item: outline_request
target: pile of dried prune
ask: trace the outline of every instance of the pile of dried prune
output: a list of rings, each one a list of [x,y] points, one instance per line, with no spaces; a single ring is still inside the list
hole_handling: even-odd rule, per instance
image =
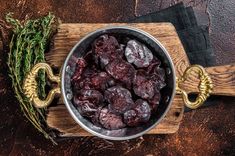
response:
[[[113,36],[106,34],[97,38],[92,45],[92,49],[82,58],[78,58],[76,64],[76,69],[74,74],[72,77],[72,87],[74,95],[73,99],[73,103],[83,117],[85,117],[90,120],[93,124],[110,130],[119,129],[126,127],[138,126],[141,124],[148,122],[152,114],[157,110],[161,97],[160,91],[165,85],[165,70],[160,67],[161,63],[159,59],[152,54],[151,50],[146,47],[145,45],[134,39],[129,39],[123,43]]]

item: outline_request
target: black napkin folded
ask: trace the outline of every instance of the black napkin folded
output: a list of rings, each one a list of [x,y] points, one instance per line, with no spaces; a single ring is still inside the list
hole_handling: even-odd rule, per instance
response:
[[[189,60],[191,64],[199,64],[205,67],[211,66],[215,65],[215,57],[210,43],[208,30],[207,26],[198,26],[196,18],[192,7],[187,7],[186,9],[184,5],[182,2],[175,5],[160,11],[152,13],[142,16],[136,18],[136,19],[129,21],[134,23],[137,22],[168,22],[172,23],[175,27],[183,45],[188,56]]]
[[[138,17],[131,21],[129,22],[143,22],[147,23],[156,22],[169,22],[173,24],[175,26],[176,30],[181,30],[191,26],[191,20],[189,19],[187,11],[184,6],[183,3],[179,3],[175,5],[157,12],[152,13]]]
[[[208,28],[207,26],[199,26],[197,23],[196,17],[195,15],[192,7],[185,7],[183,3],[182,2],[175,5],[157,12],[152,13],[142,16],[138,17],[133,20],[129,21],[133,23],[138,22],[144,22],[148,23],[155,22],[168,22],[172,23],[175,27],[181,41],[191,64],[198,64],[203,66],[206,67],[215,65],[215,56],[212,48],[210,42]],[[214,102],[208,98],[207,102],[205,102],[203,106],[207,106],[212,105],[210,104]],[[186,107],[185,111],[189,111],[191,109],[187,108]]]

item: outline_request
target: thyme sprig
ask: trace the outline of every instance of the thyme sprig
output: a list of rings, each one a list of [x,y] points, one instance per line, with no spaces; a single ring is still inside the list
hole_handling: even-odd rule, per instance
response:
[[[47,132],[45,125],[44,127],[45,121],[45,113],[46,109],[40,109],[36,108],[32,105],[24,94],[22,87],[23,81],[26,75],[36,63],[41,62],[45,62],[44,51],[45,53],[48,43],[56,28],[56,21],[55,16],[50,13],[47,16],[33,20],[27,20],[23,22],[13,18],[13,13],[6,14],[6,21],[12,26],[13,34],[11,41],[9,46],[10,50],[8,57],[9,76],[11,77],[12,81],[12,85],[14,89],[16,96],[20,103],[20,106],[23,112],[26,117],[34,126],[36,128],[42,133],[43,133],[46,138],[53,140]],[[42,99],[46,97],[45,91],[46,81],[45,74],[44,70],[39,71],[37,82],[38,82],[38,93],[40,98]]]

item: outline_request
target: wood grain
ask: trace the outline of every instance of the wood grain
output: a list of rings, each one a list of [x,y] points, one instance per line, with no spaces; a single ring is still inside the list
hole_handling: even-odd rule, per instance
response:
[[[213,82],[213,90],[212,94],[215,95],[216,95],[235,96],[235,64],[230,64],[232,65],[228,65],[218,66],[206,68],[206,70],[209,74]],[[199,79],[197,78],[197,74],[193,73],[192,74],[184,84],[182,84],[182,88],[183,88],[189,92],[193,93],[197,93],[198,91],[197,86],[199,82]]]
[[[59,28],[58,32],[54,39],[53,46],[51,50],[46,56],[46,61],[52,66],[56,68],[60,68],[64,62],[65,58],[75,44],[83,37],[89,33],[103,27],[113,25],[126,25],[135,27],[143,30],[149,33],[159,40],[163,44],[170,54],[173,61],[175,65],[176,73],[178,75],[182,74],[185,69],[189,66],[189,62],[174,27],[169,23],[144,23],[132,24],[117,23],[113,24],[61,24]],[[56,106],[49,108],[47,118],[47,123],[49,127],[59,130],[61,136],[86,136],[90,134],[82,129],[71,117],[61,99],[60,99]],[[179,127],[180,122],[182,119],[184,109],[183,102],[180,96],[178,94],[174,99],[172,106],[166,116],[159,125],[147,133],[154,134],[173,133],[177,131]]]

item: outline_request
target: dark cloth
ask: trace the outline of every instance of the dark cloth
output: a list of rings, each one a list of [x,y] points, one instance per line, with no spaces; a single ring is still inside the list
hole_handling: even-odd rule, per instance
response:
[[[207,26],[199,26],[197,23],[196,17],[195,15],[192,7],[188,7],[186,8],[182,2],[175,5],[157,12],[152,13],[142,16],[138,17],[133,20],[129,21],[133,23],[142,22],[150,23],[151,22],[168,22],[172,23],[175,27],[181,41],[191,64],[198,64],[203,66],[206,67],[215,65],[215,56],[212,48],[210,42],[208,28]],[[214,102],[210,100],[207,100],[204,104],[203,106],[208,106],[210,105]],[[191,109],[187,108],[186,107],[185,111],[189,111]]]
[[[179,3],[173,6],[162,10],[157,12],[152,13],[138,17],[131,21],[129,22],[143,22],[147,23],[156,22],[169,22],[173,24],[175,26],[176,30],[181,30],[191,26],[191,22],[189,18],[186,10],[183,4],[184,3]]]
[[[129,21],[134,23],[137,22],[168,22],[172,23],[175,27],[183,45],[188,57],[191,64],[199,64],[205,67],[211,66],[215,65],[215,57],[210,43],[208,30],[207,26],[198,26],[196,18],[192,7],[187,7],[186,9],[183,3],[179,3],[175,5],[157,12],[152,13],[142,16],[138,17],[133,20]]]

